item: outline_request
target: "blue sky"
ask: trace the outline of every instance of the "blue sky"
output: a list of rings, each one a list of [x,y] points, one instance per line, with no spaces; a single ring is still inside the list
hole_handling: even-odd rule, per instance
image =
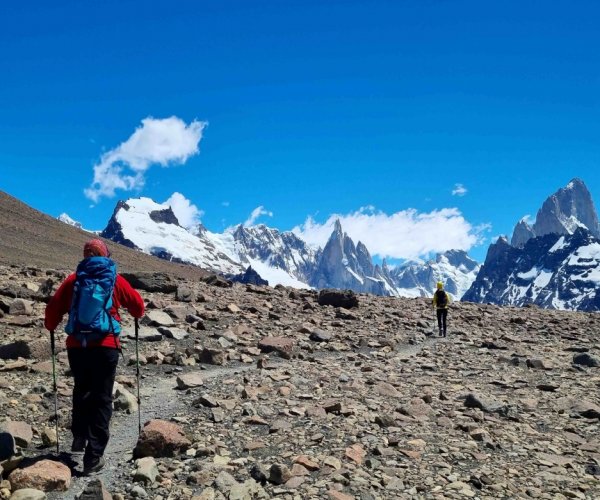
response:
[[[287,230],[307,222],[316,240],[332,213],[344,216],[352,230],[362,206],[370,232],[366,244],[377,251],[399,257],[461,245],[482,261],[491,237],[512,231],[513,224],[525,214],[535,215],[544,198],[576,176],[585,180],[596,202],[600,204],[600,57],[599,4],[595,2],[357,1],[100,2],[13,2],[2,7],[0,32],[0,188],[52,216],[65,211],[89,228],[103,228],[119,198],[144,195],[162,203],[178,191],[202,212],[202,222],[213,231],[247,220],[258,206],[270,213],[256,220]],[[92,184],[95,168],[131,138],[147,117],[159,120],[177,116],[182,126],[166,132],[169,138],[188,127],[200,128],[199,153],[183,145],[169,169],[149,163],[133,189],[92,200],[83,193]],[[414,249],[394,249],[402,239],[421,242]],[[467,190],[462,197],[451,193],[458,183]],[[392,231],[403,237],[387,238]]]

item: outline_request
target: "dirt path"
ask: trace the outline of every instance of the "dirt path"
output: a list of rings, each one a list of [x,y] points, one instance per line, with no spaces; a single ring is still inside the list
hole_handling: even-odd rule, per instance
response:
[[[122,490],[124,485],[131,483],[132,453],[138,439],[138,413],[126,414],[122,412],[114,412],[111,424],[111,438],[105,454],[106,465],[100,473],[89,477],[78,475],[73,476],[71,487],[67,493],[48,493],[48,500],[63,499],[67,500],[76,499],[91,479],[97,477],[101,479],[109,491]],[[178,396],[178,392],[175,388],[177,374],[166,374],[152,373],[147,368],[141,383],[142,413],[142,423],[153,418],[169,419],[178,416],[184,416],[189,409]],[[239,364],[223,367],[208,366],[201,374],[205,380],[224,378],[246,371],[255,369],[255,364]],[[448,340],[431,337],[422,343],[396,346],[394,354],[399,360],[416,355],[425,348]],[[316,358],[344,358],[347,354],[322,351],[312,354]],[[283,367],[291,362],[275,357],[270,360],[270,365]],[[70,435],[62,436],[61,448],[67,449],[70,444]],[[82,468],[82,455],[71,455],[79,464],[78,471]],[[182,372],[199,371],[198,367],[187,368]],[[362,348],[356,351],[366,353]]]

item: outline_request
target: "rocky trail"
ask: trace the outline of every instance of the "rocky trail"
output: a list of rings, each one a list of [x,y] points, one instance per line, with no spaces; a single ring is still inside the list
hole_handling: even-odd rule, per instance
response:
[[[110,491],[130,481],[130,473],[132,454],[138,439],[138,414],[134,411],[130,413],[117,413],[111,423],[111,438],[105,454],[106,465],[101,473],[93,476],[101,476],[105,487]],[[141,384],[142,414],[143,422],[152,419],[174,420],[185,419],[186,407],[177,396],[178,390],[173,376],[163,375],[159,377],[149,377],[142,372]],[[73,479],[68,492],[52,492],[47,495],[48,499],[76,499],[85,489],[91,478],[79,474],[82,468],[81,455],[66,451],[62,451],[59,459],[72,466],[76,463],[78,467],[73,471]],[[235,366],[225,367],[207,366],[201,373],[205,382],[211,381],[217,384],[229,377],[254,369],[251,365],[239,364]],[[401,359],[416,355],[425,347],[448,339],[429,338],[423,344],[408,344],[395,347],[395,354]],[[343,357],[327,352],[319,352],[314,356],[322,360],[327,359],[338,363]],[[291,363],[275,357],[271,362],[280,368],[291,367]],[[62,448],[67,450],[70,443],[70,433],[62,437]],[[181,374],[197,372],[200,368],[196,367],[191,369],[181,370]],[[133,370],[131,366],[125,368],[121,365],[119,372]],[[370,349],[361,348],[362,353],[368,353]]]
[[[53,404],[47,342],[40,329],[45,299],[64,274],[52,270],[0,267],[0,403],[6,410],[1,426],[16,437],[17,454],[0,461],[4,470],[0,496],[20,498],[14,491],[26,484],[45,491],[46,498],[254,499],[258,498],[309,499],[468,498],[600,498],[600,351],[597,340],[600,328],[598,314],[547,311],[532,307],[517,309],[458,302],[449,313],[449,338],[430,337],[433,320],[428,300],[404,299],[333,293],[326,299],[311,291],[229,284],[216,276],[205,281],[164,280],[154,274],[130,276],[146,300],[147,312],[141,331],[142,413],[146,426],[132,458],[138,435],[130,318],[124,322],[125,361],[120,364],[107,467],[91,478],[65,476],[64,480],[40,480],[20,457],[51,454]],[[70,446],[69,419],[71,385],[64,352],[59,353],[60,445]],[[111,495],[88,489],[98,478]]]

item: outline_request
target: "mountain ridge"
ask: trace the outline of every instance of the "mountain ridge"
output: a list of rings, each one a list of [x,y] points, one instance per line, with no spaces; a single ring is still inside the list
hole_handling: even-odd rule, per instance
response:
[[[547,198],[539,210],[534,224],[530,225],[524,217],[515,226],[510,244],[507,237],[501,237],[489,247],[484,264],[463,299],[468,301],[501,305],[521,306],[534,304],[544,308],[595,311],[600,310],[600,229],[598,225],[598,218],[591,195],[582,180],[576,178]]]
[[[238,225],[230,228],[223,233],[212,233],[201,225],[197,231],[190,231],[180,226],[171,208],[165,204],[158,204],[147,197],[118,202],[114,212],[102,235],[108,238],[162,258],[203,266],[226,275],[242,275],[249,266],[272,285],[279,284],[301,288],[349,288],[357,292],[371,293],[390,296],[429,296],[435,288],[435,281],[448,279],[449,291],[458,299],[474,278],[473,270],[474,266],[469,264],[464,270],[452,267],[447,261],[446,266],[438,266],[428,274],[424,281],[416,283],[414,290],[399,287],[394,274],[385,262],[375,263],[366,245],[360,241],[355,244],[351,237],[343,231],[340,221],[336,221],[329,239],[323,248],[313,248],[292,231],[283,231],[260,224],[252,226]],[[478,265],[464,254],[469,262]],[[424,274],[418,273],[417,282]]]

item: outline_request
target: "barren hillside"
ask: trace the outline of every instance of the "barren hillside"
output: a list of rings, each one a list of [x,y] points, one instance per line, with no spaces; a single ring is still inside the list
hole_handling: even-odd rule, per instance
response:
[[[0,190],[0,263],[27,266],[38,266],[57,269],[74,269],[82,257],[83,244],[92,237],[90,233],[74,228],[30,207],[4,192]],[[208,274],[199,268],[171,263],[107,241],[115,260],[122,271],[136,271],[165,272],[175,277],[186,277],[190,279],[197,279]]]

